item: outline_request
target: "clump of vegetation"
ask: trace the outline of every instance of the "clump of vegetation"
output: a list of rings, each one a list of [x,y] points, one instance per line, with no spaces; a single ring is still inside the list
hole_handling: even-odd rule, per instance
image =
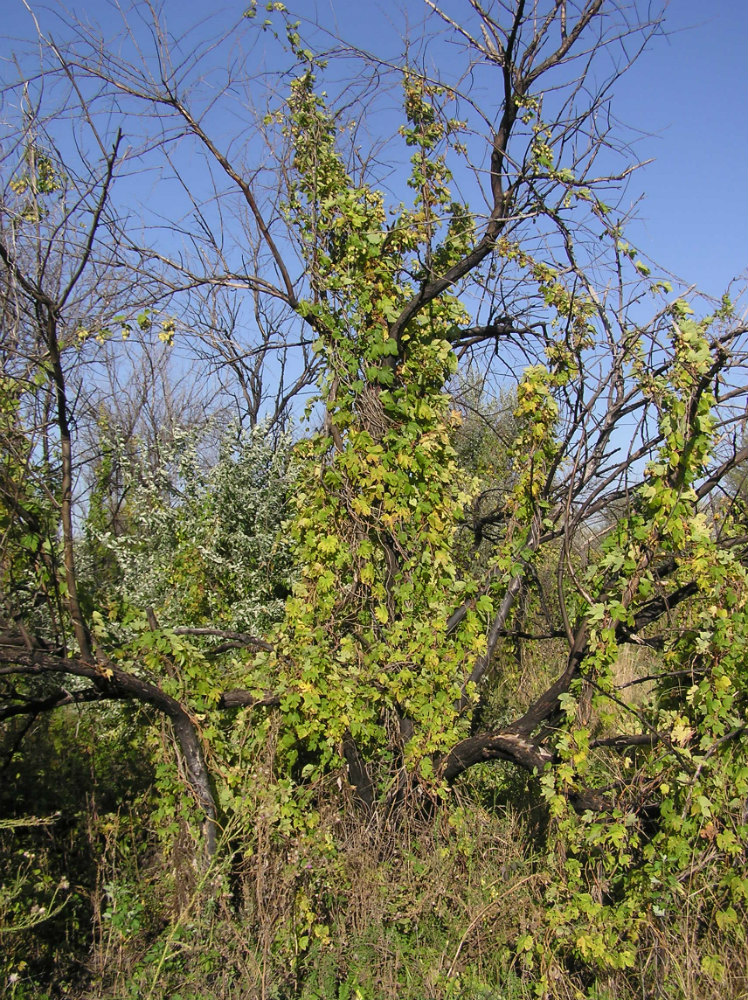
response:
[[[250,87],[252,133],[223,145],[196,91],[214,46],[188,52],[155,21],[151,50],[136,50],[137,32],[107,45],[81,26],[64,50],[38,39],[51,63],[17,87],[22,115],[1,162],[0,285],[4,322],[0,387],[0,765],[11,778],[0,791],[0,972],[11,997],[258,997],[264,1000],[713,997],[745,991],[748,586],[741,470],[745,468],[746,325],[730,299],[706,305],[657,278],[628,241],[614,200],[621,173],[601,177],[599,154],[625,153],[596,128],[610,85],[595,89],[608,47],[647,42],[660,21],[627,22],[617,4],[590,0],[580,5],[468,4],[460,23],[432,3],[427,38],[439,53],[444,29],[466,52],[457,70],[427,71],[408,55],[393,68],[403,111],[383,146],[395,169],[388,181],[378,139],[366,147],[394,65],[359,51],[355,80],[280,3],[246,11],[241,29],[273,51],[267,74],[227,80],[220,102]],[[163,170],[187,193],[183,222],[132,231],[119,200],[125,163]],[[204,164],[209,187],[202,201],[183,153]]]

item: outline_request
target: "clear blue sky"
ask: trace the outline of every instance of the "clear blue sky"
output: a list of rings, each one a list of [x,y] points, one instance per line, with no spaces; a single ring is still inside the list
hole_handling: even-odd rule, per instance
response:
[[[636,209],[640,221],[628,233],[641,250],[666,268],[713,295],[720,295],[730,280],[748,268],[748,0],[671,0],[666,23],[667,36],[655,39],[635,67],[616,86],[617,117],[642,131],[634,152],[640,160],[655,158],[632,182],[628,194],[632,200],[643,196]],[[348,0],[303,0],[295,9],[373,49],[383,46],[397,52],[397,36],[408,20],[419,21],[425,8],[416,0],[354,4]],[[29,37],[33,24],[21,0],[2,0],[5,37],[0,43],[0,56],[6,56],[14,46],[13,37]],[[206,14],[204,0],[163,0],[168,24],[197,22]],[[106,0],[71,4],[79,14],[103,23],[119,21]],[[247,3],[241,0],[221,7],[228,24]],[[5,62],[0,71],[5,76],[13,71]],[[29,0],[39,11],[44,24],[42,7]]]
[[[732,277],[748,269],[748,1],[736,0],[671,0],[666,25],[669,36],[657,40],[621,83],[617,95],[619,116],[646,132],[637,150],[641,159],[654,158],[631,187],[645,196],[637,211],[642,221],[634,233],[643,250],[680,276],[717,296]]]

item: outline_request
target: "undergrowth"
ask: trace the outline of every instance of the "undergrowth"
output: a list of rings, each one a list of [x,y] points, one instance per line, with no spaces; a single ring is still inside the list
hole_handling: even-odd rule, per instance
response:
[[[2,829],[2,973],[8,997],[89,1000],[199,1000],[528,1000],[532,998],[610,1000],[706,1000],[748,996],[745,946],[740,925],[716,922],[708,883],[698,869],[683,887],[681,909],[645,919],[633,967],[612,971],[593,961],[584,963],[554,937],[547,896],[562,863],[533,779],[522,782],[509,770],[487,764],[461,783],[450,802],[434,810],[412,808],[394,816],[357,817],[344,786],[330,777],[318,790],[316,827],[281,837],[261,807],[261,790],[240,830],[237,819],[226,829],[216,862],[201,873],[193,837],[186,825],[166,837],[149,824],[149,790],[142,786],[121,809],[100,810],[94,786],[86,789],[86,809],[63,799],[56,823],[47,827],[15,826]],[[14,898],[9,873],[23,871],[18,860],[27,853],[27,883]],[[94,746],[94,733],[88,732],[94,760],[107,757],[112,748]],[[65,738],[59,731],[47,741],[50,751],[63,749]],[[18,921],[22,905],[37,918],[23,928]]]

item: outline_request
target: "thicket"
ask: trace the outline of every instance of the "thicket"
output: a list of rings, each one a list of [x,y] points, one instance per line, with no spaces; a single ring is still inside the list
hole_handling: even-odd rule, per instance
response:
[[[61,45],[40,25],[41,64],[6,89],[16,129],[2,147],[0,463],[0,971],[9,997],[441,998],[704,998],[746,994],[748,594],[745,503],[746,325],[730,297],[711,304],[673,288],[626,239],[620,190],[630,170],[608,118],[611,85],[662,22],[608,1],[517,3],[431,8],[423,39],[394,66],[292,18],[281,3],[250,9],[224,39],[172,38],[157,20],[103,46],[92,26],[76,22]],[[154,167],[179,186],[186,201],[134,224],[130,180]],[[233,63],[220,83],[204,67],[244,33],[269,51],[267,73],[245,78]],[[223,141],[216,109],[237,98],[253,144]],[[392,127],[392,79],[402,111]],[[206,188],[189,166],[200,156]]]

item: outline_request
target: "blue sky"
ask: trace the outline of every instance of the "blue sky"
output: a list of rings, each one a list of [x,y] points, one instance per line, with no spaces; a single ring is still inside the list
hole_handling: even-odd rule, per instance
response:
[[[743,0],[672,0],[667,14],[665,35],[654,39],[635,67],[615,86],[616,116],[639,131],[634,153],[639,160],[655,159],[632,180],[626,197],[636,204],[637,221],[627,234],[640,250],[672,273],[718,297],[732,279],[748,270],[748,4]],[[303,0],[295,9],[373,50],[383,46],[393,52],[399,47],[398,35],[408,20],[417,24],[426,10],[415,0],[355,5],[343,0]],[[6,56],[15,45],[11,39],[30,35],[31,19],[21,0],[3,0],[6,39],[0,42],[0,55]],[[164,0],[167,22],[184,25],[199,22],[206,12],[203,0]],[[76,12],[105,24],[113,17],[111,5],[104,0],[72,4]],[[218,16],[230,24],[246,5],[240,0],[234,5],[224,5]],[[3,77],[12,71],[5,63]]]
[[[619,115],[645,132],[637,151],[642,159],[655,158],[655,162],[645,167],[631,188],[645,196],[637,210],[641,221],[633,233],[645,252],[677,274],[714,295],[720,295],[731,278],[748,269],[748,4],[743,0],[671,0],[666,25],[669,35],[658,40],[623,81],[617,94]]]

